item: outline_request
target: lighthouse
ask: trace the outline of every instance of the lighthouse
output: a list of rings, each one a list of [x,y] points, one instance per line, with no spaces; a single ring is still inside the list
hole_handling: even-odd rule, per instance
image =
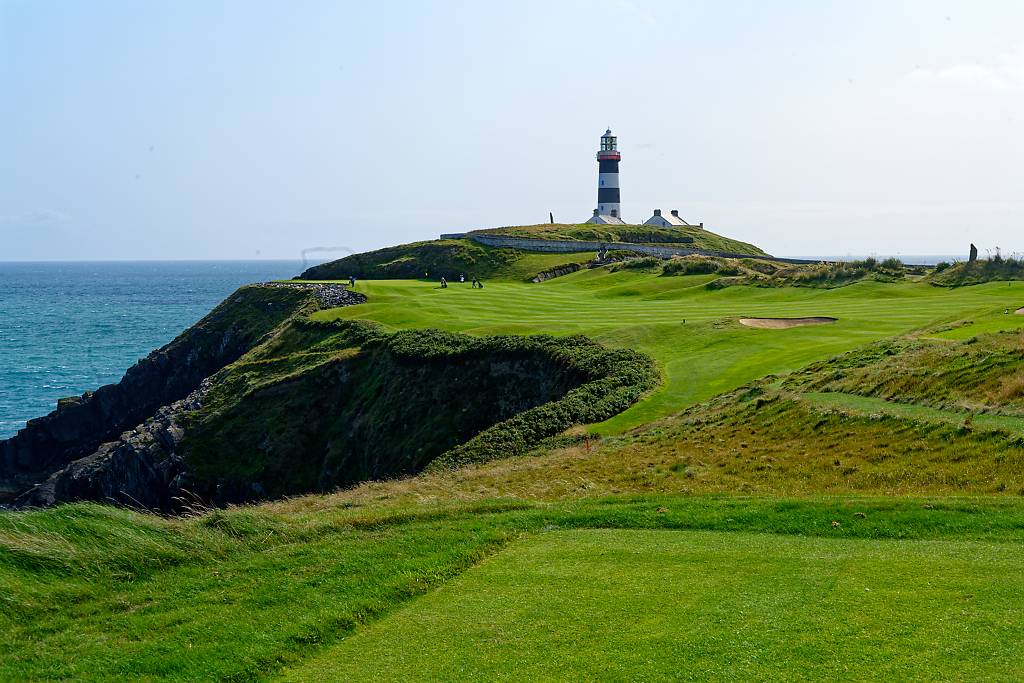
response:
[[[621,216],[619,174],[619,163],[621,156],[617,148],[617,139],[609,128],[600,139],[600,146],[597,156],[599,167],[598,202],[592,216],[587,223],[624,224]]]

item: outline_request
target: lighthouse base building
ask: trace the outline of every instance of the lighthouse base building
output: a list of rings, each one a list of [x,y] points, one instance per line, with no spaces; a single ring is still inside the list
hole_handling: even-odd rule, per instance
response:
[[[620,217],[609,215],[603,215],[599,213],[599,209],[595,209],[592,216],[585,222],[592,224],[606,224],[625,225],[625,223]]]

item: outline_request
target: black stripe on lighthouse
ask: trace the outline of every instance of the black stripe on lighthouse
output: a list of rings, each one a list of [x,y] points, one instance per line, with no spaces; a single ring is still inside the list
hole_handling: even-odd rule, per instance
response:
[[[617,204],[620,200],[620,193],[619,188],[611,188],[603,187],[598,189],[598,204]]]
[[[613,173],[617,174],[619,171],[619,161],[615,160],[599,160],[599,173]]]

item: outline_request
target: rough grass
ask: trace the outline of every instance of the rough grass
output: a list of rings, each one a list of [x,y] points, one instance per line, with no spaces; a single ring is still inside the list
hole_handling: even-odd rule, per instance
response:
[[[996,257],[988,259],[981,259],[971,262],[958,262],[943,268],[938,268],[928,277],[931,283],[938,286],[956,287],[994,281],[1012,281],[1024,279],[1024,259]]]
[[[1024,415],[1024,332],[1014,331],[976,336],[967,341],[953,342],[924,339],[886,341],[844,355],[826,362],[813,364],[785,380],[788,388],[803,391],[839,392],[964,411],[989,411],[1018,416]]]

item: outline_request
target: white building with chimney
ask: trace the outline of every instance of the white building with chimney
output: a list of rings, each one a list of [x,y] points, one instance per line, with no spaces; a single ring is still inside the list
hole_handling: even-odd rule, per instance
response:
[[[661,209],[654,209],[653,216],[646,220],[644,224],[653,226],[671,228],[669,227],[688,226],[690,225],[679,216],[678,210],[673,209],[668,216],[664,216]]]

